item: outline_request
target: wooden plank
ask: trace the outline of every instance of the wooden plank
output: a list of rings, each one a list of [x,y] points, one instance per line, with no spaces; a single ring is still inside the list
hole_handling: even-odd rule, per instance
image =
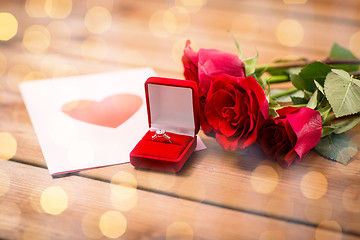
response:
[[[272,236],[288,239],[310,239],[317,235],[335,237],[342,237],[342,239],[359,239],[355,236],[343,234],[336,227],[332,229],[332,224],[317,228],[281,221],[222,208],[157,194],[138,190],[131,174],[118,173],[122,180],[114,184],[73,176],[57,179],[50,177],[46,170],[8,161],[0,161],[0,216],[2,220],[0,226],[0,237],[11,239],[32,239],[31,236],[37,239],[77,239],[111,237],[116,237],[120,236],[125,239],[153,238],[160,239],[177,239],[183,237],[187,239],[257,239]]]

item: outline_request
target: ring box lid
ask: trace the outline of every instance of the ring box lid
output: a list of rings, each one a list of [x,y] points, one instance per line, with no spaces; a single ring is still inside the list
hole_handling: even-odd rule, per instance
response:
[[[148,120],[150,129],[163,129],[169,132],[195,137],[198,132],[200,127],[199,118],[199,111],[197,89],[197,84],[193,81],[152,77],[146,81],[145,86],[146,97],[148,116]]]

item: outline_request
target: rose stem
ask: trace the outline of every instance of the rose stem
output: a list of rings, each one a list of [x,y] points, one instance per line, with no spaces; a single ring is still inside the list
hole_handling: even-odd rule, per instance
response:
[[[256,68],[255,72],[260,72],[265,69],[268,71],[281,69],[285,69],[295,67],[303,67],[311,63],[316,62],[316,60],[311,60],[313,61],[298,61],[288,62],[274,63],[257,65]],[[360,64],[360,59],[331,59],[329,58],[324,60],[320,60],[320,62],[331,65],[340,64]]]
[[[289,95],[298,91],[300,91],[296,88],[290,88],[292,89],[288,89],[276,94],[271,95],[270,97],[274,99],[274,98],[278,98],[280,97]]]
[[[275,107],[271,107],[273,108],[271,109],[278,110],[285,107],[306,107],[306,104],[301,104],[297,105],[287,105]]]
[[[269,84],[278,83],[280,83],[290,81],[289,77],[286,75],[274,75],[276,76],[271,76],[271,77],[268,81]]]

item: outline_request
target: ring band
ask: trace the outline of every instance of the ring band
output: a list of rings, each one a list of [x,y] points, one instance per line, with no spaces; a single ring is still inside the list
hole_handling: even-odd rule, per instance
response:
[[[166,139],[169,143],[173,143],[172,142],[169,136],[167,135],[165,130],[159,129],[158,129],[152,137],[152,139],[153,141],[158,138],[162,138]]]

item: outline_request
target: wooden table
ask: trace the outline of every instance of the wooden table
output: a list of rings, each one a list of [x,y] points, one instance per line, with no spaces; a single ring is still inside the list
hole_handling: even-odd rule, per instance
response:
[[[0,239],[103,239],[107,238],[140,239],[360,239],[360,153],[346,166],[325,159],[313,152],[288,169],[283,169],[256,151],[225,151],[211,138],[199,133],[209,149],[193,154],[181,172],[177,174],[135,169],[129,164],[125,164],[83,171],[54,179],[49,173],[32,125],[17,86],[20,82],[28,80],[78,75],[149,66],[153,68],[159,76],[183,78],[181,58],[186,39],[191,39],[195,48],[215,48],[236,54],[236,49],[228,30],[232,32],[243,48],[245,57],[252,57],[258,50],[260,64],[284,57],[318,59],[325,58],[334,42],[350,49],[360,58],[360,2],[356,0],[224,0],[220,1],[210,0],[128,0],[86,1],[56,0],[13,0],[0,2],[0,12],[10,12],[18,21],[17,34],[9,40],[0,42],[0,141],[1,157],[5,159],[0,162]],[[360,127],[350,131],[351,137],[360,145]],[[8,31],[15,29],[11,24]]]

